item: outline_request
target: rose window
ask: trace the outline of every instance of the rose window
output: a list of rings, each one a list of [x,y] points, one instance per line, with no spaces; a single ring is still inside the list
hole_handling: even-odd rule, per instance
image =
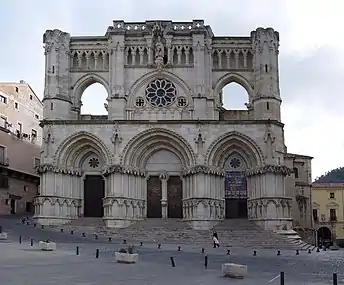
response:
[[[90,164],[88,165],[92,168],[97,168],[99,165],[99,160],[96,158],[91,158],[88,163]]]
[[[156,79],[148,84],[145,91],[145,95],[148,102],[152,105],[156,107],[165,107],[169,106],[175,102],[176,98],[177,92],[175,87],[173,83],[168,80],[164,79]]]
[[[231,159],[230,162],[230,166],[235,169],[240,167],[241,165],[241,161],[236,157],[235,157]]]

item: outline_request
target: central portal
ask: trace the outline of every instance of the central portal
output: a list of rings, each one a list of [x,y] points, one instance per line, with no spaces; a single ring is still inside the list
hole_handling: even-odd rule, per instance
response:
[[[103,177],[100,175],[87,175],[84,181],[84,217],[103,217],[104,213],[103,204],[103,199],[105,195],[105,183]]]
[[[147,182],[147,218],[162,218],[162,203],[161,205],[162,194],[161,181],[159,177],[160,176],[150,176]]]
[[[182,203],[182,182],[179,176],[170,176],[167,185],[167,206],[168,204],[167,212],[168,218],[183,218]]]

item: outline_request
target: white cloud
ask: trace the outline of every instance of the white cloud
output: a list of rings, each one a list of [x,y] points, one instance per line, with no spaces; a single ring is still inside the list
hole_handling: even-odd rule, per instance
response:
[[[278,1],[274,0],[249,0],[235,1],[221,0],[177,1],[130,0],[124,1],[115,0],[102,1],[76,0],[70,1],[62,0],[48,3],[42,0],[32,1],[18,0],[1,3],[3,14],[0,20],[0,34],[2,39],[0,59],[0,81],[18,81],[22,79],[28,81],[40,96],[43,94],[44,78],[44,62],[42,36],[46,29],[58,28],[76,35],[104,35],[108,26],[116,19],[123,19],[127,21],[143,21],[149,19],[168,19],[178,21],[189,21],[193,19],[204,19],[206,23],[211,26],[215,35],[247,35],[258,26],[271,26],[280,32],[281,43],[280,54],[281,95],[284,102],[282,112],[289,152],[304,153],[315,157],[313,163],[314,177],[342,164],[343,158],[344,134],[339,130],[344,120],[344,115],[341,111],[344,100],[342,95],[341,80],[344,74],[344,58],[341,51],[344,45],[341,29],[344,23],[343,14],[344,2],[340,0],[317,1],[305,0]],[[96,100],[91,100],[86,104],[93,105]]]

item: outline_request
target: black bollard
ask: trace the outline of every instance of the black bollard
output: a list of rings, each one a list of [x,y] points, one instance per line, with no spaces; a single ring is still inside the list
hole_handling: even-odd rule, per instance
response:
[[[333,273],[333,285],[338,285],[338,278],[337,273]]]
[[[253,256],[257,256],[257,253],[254,249],[253,254]]]
[[[296,255],[299,255],[299,250],[296,250]]]
[[[277,256],[280,256],[281,254],[280,250],[277,250]]]
[[[32,248],[33,245],[33,239],[30,239],[30,244]]]
[[[161,244],[158,244],[158,249],[162,248],[161,247]]]
[[[96,258],[99,258],[99,249],[96,249]]]
[[[123,244],[127,244],[127,242],[125,238],[123,241]]]
[[[82,233],[82,237],[86,237],[86,234],[84,233]]]
[[[44,229],[44,225],[41,225],[41,228]]]
[[[71,229],[70,234],[73,235],[74,233],[73,229],[72,231]]]
[[[203,247],[201,251],[203,254],[205,251],[205,249]]]
[[[79,246],[77,246],[76,249],[76,255],[79,255]]]
[[[308,254],[311,254],[312,250],[311,252],[311,249],[308,249]]]
[[[140,246],[143,246],[143,242],[140,242]]]
[[[25,224],[29,225],[31,223],[28,222]]]
[[[95,239],[98,240],[98,235],[95,235]]]
[[[61,228],[60,231],[62,234],[64,230]]]
[[[19,236],[19,241],[20,245],[22,242],[22,238],[23,237]]]
[[[280,275],[280,285],[284,285],[285,284],[284,280],[285,282],[284,277],[284,272],[281,272]]]
[[[318,246],[316,252],[320,252],[320,250]]]
[[[112,240],[111,236],[110,238],[109,236],[108,241],[111,242]]]
[[[208,257],[206,254],[204,261],[204,264],[206,270],[208,266]]]
[[[230,251],[231,250],[227,249],[227,255],[230,255]]]
[[[34,223],[34,227],[38,226],[36,225],[38,224]]]
[[[176,267],[175,262],[173,257],[170,257],[172,267]]]
[[[178,247],[178,251],[181,251],[181,247],[179,245]]]
[[[21,222],[23,225],[25,223],[25,219],[22,219]]]

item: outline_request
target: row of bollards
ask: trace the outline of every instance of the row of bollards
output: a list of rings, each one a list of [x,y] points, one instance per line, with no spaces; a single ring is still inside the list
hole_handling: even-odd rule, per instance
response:
[[[284,272],[280,272],[279,278],[280,280],[280,285],[285,285],[285,274]],[[332,278],[332,284],[334,285],[338,285],[338,275],[337,273],[333,273]]]

